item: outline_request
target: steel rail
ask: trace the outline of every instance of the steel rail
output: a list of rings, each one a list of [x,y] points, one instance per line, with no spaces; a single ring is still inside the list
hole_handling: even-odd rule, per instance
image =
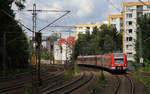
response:
[[[76,83],[83,79],[85,77],[85,73],[84,73],[80,76],[81,77],[75,80],[70,82],[71,83],[64,84],[64,85],[59,87],[52,90],[47,91],[42,94],[49,94],[60,91],[61,90],[67,87],[71,86],[71,85]]]
[[[119,90],[121,82],[119,77],[117,76],[115,76],[117,80],[117,86],[114,90],[112,94],[117,94]]]
[[[21,88],[23,88],[25,83],[27,82],[31,82],[33,80],[28,80],[30,79],[23,81],[25,82],[20,82],[20,81],[17,83],[13,85],[1,88],[0,89],[0,93],[2,93],[16,89]],[[57,74],[53,76],[48,77],[44,78],[46,77],[43,77],[43,81],[47,81],[53,78],[55,78],[64,73],[64,71],[62,72],[60,72],[60,69]]]
[[[134,94],[135,90],[135,84],[131,78],[128,77],[130,76],[124,75],[129,81],[131,85],[131,89],[130,94]]]
[[[83,86],[89,82],[94,78],[94,75],[91,71],[90,76],[88,79],[84,81],[80,84],[74,87],[69,90],[62,92],[62,94],[69,94],[74,91],[78,89]]]

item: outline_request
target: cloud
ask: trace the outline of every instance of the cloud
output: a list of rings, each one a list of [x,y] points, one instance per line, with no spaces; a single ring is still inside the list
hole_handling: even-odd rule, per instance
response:
[[[45,6],[40,4],[40,8],[43,10],[63,10],[63,9],[60,2],[54,2],[50,4],[48,4]],[[59,16],[61,16],[59,15],[63,13],[53,12],[42,12],[39,14],[39,18],[42,19],[46,19],[52,17],[57,18]]]
[[[33,3],[35,2],[37,6],[37,9],[47,9],[64,10],[69,10],[72,12],[62,18],[53,25],[71,25],[82,24],[86,24],[89,22],[96,23],[96,22],[101,24],[105,19],[107,22],[108,18],[108,15],[112,14],[116,14],[120,13],[112,6],[108,0],[30,0],[26,0],[26,4],[25,2],[26,7],[25,10],[34,8],[33,7]],[[39,12],[37,16],[37,30],[38,30],[49,23],[56,19],[58,17],[62,15],[64,13],[44,12]],[[32,28],[32,13],[30,12],[31,13],[25,12],[27,13],[20,13],[23,15],[16,15],[16,19],[21,19],[21,21],[31,28]],[[134,1],[138,2],[138,0],[109,0],[110,1],[112,2],[115,7],[121,8],[122,1],[130,2]],[[44,32],[51,31],[51,30],[52,29],[48,28],[44,30],[46,31]],[[17,8],[13,5],[12,8],[15,9]],[[53,31],[57,30],[57,28],[53,28]],[[146,1],[148,0],[143,0]]]
[[[71,0],[70,5],[72,5],[72,7],[77,8],[76,15],[79,17],[83,17],[90,14],[92,11],[94,7],[93,2],[93,0]]]

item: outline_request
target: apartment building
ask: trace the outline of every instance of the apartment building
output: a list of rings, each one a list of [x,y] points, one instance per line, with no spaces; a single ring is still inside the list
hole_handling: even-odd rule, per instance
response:
[[[123,30],[123,18],[121,14],[119,15],[109,15],[109,21],[108,19],[109,25],[111,25],[116,28],[118,32],[122,32]]]
[[[137,18],[140,17],[145,14],[149,16],[150,16],[150,2],[143,2],[145,3],[137,2],[126,2],[124,3],[123,4],[123,30],[124,30],[123,33],[123,53],[124,51],[127,55],[127,56],[128,61],[134,61],[134,54],[136,53],[135,48],[136,37],[137,25]]]
[[[100,24],[81,24],[79,25],[80,24],[76,25],[76,39],[78,39],[78,35],[79,33],[82,34],[86,34],[86,32],[90,32],[91,35],[93,30],[95,28],[93,27],[98,27],[98,28],[102,25]]]

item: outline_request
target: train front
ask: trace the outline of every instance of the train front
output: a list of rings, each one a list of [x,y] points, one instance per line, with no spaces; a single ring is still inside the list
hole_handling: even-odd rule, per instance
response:
[[[127,58],[126,54],[122,53],[113,53],[112,55],[112,59],[111,62],[112,60],[111,65],[111,69],[114,70],[119,70],[126,71],[127,69]]]

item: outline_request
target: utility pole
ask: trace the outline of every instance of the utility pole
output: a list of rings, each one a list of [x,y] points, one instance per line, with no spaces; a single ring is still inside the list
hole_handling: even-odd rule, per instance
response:
[[[36,4],[33,4],[33,10],[26,10],[29,11],[34,12],[32,13],[33,17],[32,19],[33,21],[33,46],[35,45],[37,45],[37,50],[38,50],[37,54],[38,60],[38,66],[37,64],[38,70],[38,85],[41,86],[42,84],[40,74],[40,70],[41,72],[40,67],[40,62],[41,58],[40,54],[41,56],[40,52],[41,40],[41,33],[40,32],[48,27],[63,17],[69,13],[71,11],[64,11],[66,10],[61,11],[55,10],[37,10],[36,8]],[[50,23],[39,30],[37,32],[36,27],[37,13],[38,12],[44,12],[42,11],[47,12],[67,12],[55,20]],[[33,51],[34,49],[33,54],[34,56],[35,54],[35,48],[33,47]],[[37,38],[35,43],[35,37]],[[36,34],[38,36],[35,36]]]
[[[41,59],[41,51],[40,53],[41,47],[41,33],[40,32],[36,32],[35,35],[36,47],[38,60],[38,83],[40,87],[42,84],[42,83],[41,80],[42,82],[40,75],[40,65],[41,61],[40,63]]]
[[[144,65],[143,64],[143,60],[142,53],[142,32],[140,26],[139,29],[139,58],[140,64]]]
[[[3,57],[3,64],[4,76],[5,74],[6,68],[5,63],[6,65],[6,32],[4,32],[3,35],[3,46],[4,50]]]
[[[33,18],[32,16],[33,26],[33,30],[32,30],[20,22],[18,21],[19,24],[31,32],[32,32],[33,36],[32,41],[32,54],[34,57],[33,62],[36,61],[35,52],[35,46],[34,48],[35,44],[35,33],[37,30],[36,29],[36,24],[37,16],[37,12],[44,12],[42,11],[47,12],[65,12],[65,13],[50,23],[44,27],[37,31],[40,33],[41,34],[40,32],[53,24],[63,17],[69,13],[70,13],[70,11],[64,10],[37,10],[36,8],[36,4],[33,4],[33,9],[31,10],[27,10],[25,11],[32,12]],[[39,54],[38,57],[39,55],[39,59],[38,68],[39,66],[38,70],[39,74],[38,72],[38,79],[41,84],[40,75],[40,60],[41,56],[40,58],[40,52]],[[6,13],[8,12],[2,9],[0,11],[1,11],[6,15],[10,17],[10,18],[14,20],[14,17],[12,16],[8,13]],[[6,36],[4,33],[3,38],[4,40],[3,41],[4,49],[6,49],[6,42],[5,44],[6,40]],[[3,61],[5,65],[5,60],[6,56],[4,51]],[[36,69],[37,64],[34,65],[35,69]],[[39,53],[40,51],[40,46],[39,48]],[[35,75],[35,79],[36,81],[36,77]],[[38,44],[41,45],[41,43]],[[33,72],[34,74],[34,69]],[[36,71],[35,74],[36,76]],[[39,85],[41,85],[40,83]]]

